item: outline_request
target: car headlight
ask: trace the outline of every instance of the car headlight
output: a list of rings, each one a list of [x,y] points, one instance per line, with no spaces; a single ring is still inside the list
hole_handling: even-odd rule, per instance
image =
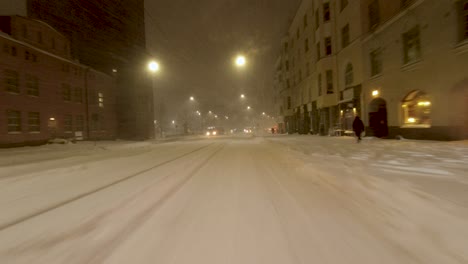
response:
[[[215,131],[214,130],[213,135],[217,135],[217,132]]]
[[[210,136],[210,132],[207,132],[206,135],[209,136]]]

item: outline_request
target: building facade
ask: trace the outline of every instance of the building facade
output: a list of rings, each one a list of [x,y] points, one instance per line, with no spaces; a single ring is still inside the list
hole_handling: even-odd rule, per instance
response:
[[[146,65],[150,57],[146,50],[144,17],[144,0],[103,0],[99,1],[25,0],[16,1],[0,0],[0,15],[19,15],[45,21],[71,40],[70,53],[73,59],[81,63],[117,78],[116,101],[118,133],[119,138],[140,140],[152,138],[154,134],[153,94],[150,75],[146,72]]]
[[[104,139],[116,139],[115,88],[115,78],[86,66],[73,61],[70,52],[71,43],[65,36],[44,22],[20,16],[0,16],[0,23],[0,124],[0,146],[13,146],[42,144],[53,138]]]
[[[367,134],[387,138],[401,137],[420,139],[459,139],[468,137],[468,74],[467,70],[468,58],[468,0],[439,1],[435,0],[403,0],[399,1],[369,0],[352,1],[346,0],[304,0],[288,30],[288,41],[282,44],[283,66],[282,75],[286,77],[281,84],[288,93],[280,93],[284,109],[291,102],[292,112],[285,111],[283,119],[289,133],[318,133],[322,135],[340,135],[352,129],[352,120],[359,114],[366,124]],[[310,55],[310,43],[316,48]]]

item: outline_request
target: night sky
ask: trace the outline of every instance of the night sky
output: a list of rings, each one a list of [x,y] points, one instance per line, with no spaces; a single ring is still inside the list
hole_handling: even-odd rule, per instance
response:
[[[272,111],[270,99],[272,95],[271,88],[272,84],[274,64],[280,49],[280,42],[286,31],[290,20],[298,7],[300,0],[158,0],[146,2],[147,47],[160,61],[162,68],[157,81],[157,91],[159,96],[163,95],[169,111],[174,111],[177,106],[187,103],[189,96],[195,95],[202,111],[212,110],[222,114],[232,114],[241,109],[239,94],[245,93],[250,101],[244,103],[254,106],[257,111]],[[245,69],[240,70],[233,66],[233,58],[239,53],[245,54],[249,64]]]

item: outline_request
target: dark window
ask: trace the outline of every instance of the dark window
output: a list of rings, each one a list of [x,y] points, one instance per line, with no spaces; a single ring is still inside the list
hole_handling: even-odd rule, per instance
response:
[[[93,113],[91,117],[91,130],[94,131],[98,131],[99,129],[99,121],[100,119],[99,114]]]
[[[6,44],[4,44],[3,47],[3,51],[4,53],[8,53],[9,55],[10,51],[10,46]]]
[[[289,71],[289,61],[286,61],[285,64],[286,71]]]
[[[368,7],[369,17],[369,26],[370,30],[373,30],[380,22],[380,15],[379,4],[378,0],[374,0]]]
[[[303,81],[302,80],[302,70],[299,70],[299,75],[298,73],[299,77],[299,82]]]
[[[421,56],[420,33],[418,25],[403,34],[404,62],[405,64],[419,60]]]
[[[340,6],[342,12],[347,5],[348,5],[348,0],[341,0],[341,5]]]
[[[309,76],[310,76],[310,64],[308,61],[306,64],[306,75]]]
[[[288,42],[284,43],[284,52],[287,52],[288,50],[288,43],[286,43]]]
[[[317,84],[318,90],[318,96],[322,96],[322,75],[320,74],[318,74],[318,86]]]
[[[291,102],[291,98],[289,95],[287,98],[287,109],[291,109],[292,103]]]
[[[84,119],[82,115],[78,115],[77,117],[76,115],[76,120],[75,125],[76,131],[84,131]]]
[[[7,131],[10,132],[20,132],[22,131],[21,122],[21,111],[9,110],[6,112],[7,116]]]
[[[29,112],[28,115],[28,128],[29,132],[40,132],[41,128],[40,123],[40,113],[38,112]]]
[[[303,19],[304,23],[304,27],[305,29],[308,25],[308,19],[307,14],[305,14]]]
[[[37,62],[37,55],[35,54],[31,54],[31,57],[33,62]]]
[[[304,41],[304,49],[306,53],[309,51],[309,40],[307,37]]]
[[[331,37],[327,37],[326,39],[325,37],[325,53],[327,56],[332,54],[332,48]]]
[[[29,60],[30,58],[30,52],[29,51],[25,51],[25,60]]]
[[[22,34],[24,38],[27,38],[28,37],[28,33],[27,26],[24,24],[22,24],[21,28],[22,26]]]
[[[64,131],[67,132],[72,132],[73,130],[73,122],[72,115],[65,115],[64,118]]]
[[[457,4],[459,4],[459,29],[459,41],[464,41],[468,39],[468,1],[464,0],[465,1],[461,1]]]
[[[323,4],[323,10],[324,22],[326,22],[330,21],[330,16],[331,18],[330,11],[330,3],[328,2]]]
[[[37,77],[32,75],[26,74],[26,84],[27,94],[33,96],[39,96],[39,82]]]
[[[69,84],[62,84],[62,96],[64,101],[71,101],[71,89]]]
[[[9,70],[4,70],[5,79],[6,91],[13,93],[20,93],[19,84],[19,76],[17,71]]]
[[[350,42],[350,35],[349,24],[348,24],[342,28],[342,48],[344,48],[348,46]]]
[[[317,59],[318,61],[321,57],[320,46],[320,42],[318,42],[317,45],[316,50],[317,48]]]
[[[289,89],[291,87],[290,83],[290,79],[287,79],[286,82],[287,89]]]
[[[376,49],[370,53],[371,74],[371,76],[375,76],[382,73],[383,68],[382,53],[381,49]]]
[[[319,12],[318,8],[315,13],[315,23],[316,29],[318,29],[320,25]]]
[[[74,92],[74,101],[80,103],[84,102],[83,101],[83,91],[81,87],[75,87]]]
[[[327,94],[332,94],[334,93],[333,80],[333,71],[331,70],[327,70],[326,73],[327,89]]]
[[[12,46],[11,49],[11,55],[13,56],[17,56],[17,50],[15,46]]]
[[[347,87],[352,85],[354,81],[353,67],[351,63],[350,63],[346,66],[345,75],[345,86],[347,86]]]
[[[406,8],[411,5],[414,1],[415,0],[401,0],[401,7],[402,9]]]

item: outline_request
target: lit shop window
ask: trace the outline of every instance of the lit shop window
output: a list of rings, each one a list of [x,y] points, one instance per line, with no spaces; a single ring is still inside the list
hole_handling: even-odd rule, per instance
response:
[[[98,97],[99,107],[103,108],[104,106],[104,97],[103,93],[99,92],[101,93],[98,93]]]
[[[432,104],[427,95],[421,91],[417,90],[408,94],[405,98],[402,103],[403,122],[403,126],[412,127],[410,126],[423,127],[431,127],[431,110]]]

